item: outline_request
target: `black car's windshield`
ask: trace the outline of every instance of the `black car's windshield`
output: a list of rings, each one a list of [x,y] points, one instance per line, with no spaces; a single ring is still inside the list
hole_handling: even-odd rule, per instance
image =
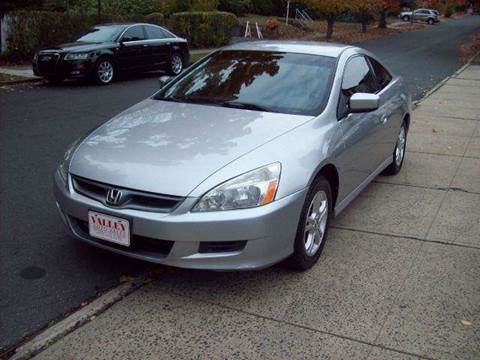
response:
[[[114,41],[125,27],[120,25],[118,26],[97,26],[90,29],[86,32],[81,35],[76,41],[87,42],[103,42]]]
[[[330,92],[331,75],[335,68],[335,59],[330,57],[291,53],[251,51],[227,51],[218,52],[209,58],[203,63],[156,95],[155,99],[183,102],[199,103],[255,110],[316,116],[322,112],[325,105],[325,101]]]

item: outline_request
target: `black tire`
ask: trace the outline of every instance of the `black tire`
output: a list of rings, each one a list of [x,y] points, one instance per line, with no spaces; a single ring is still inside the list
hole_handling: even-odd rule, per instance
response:
[[[405,157],[407,141],[408,129],[406,123],[404,122],[401,127],[399,132],[399,136],[397,140],[395,148],[393,152],[393,160],[391,164],[384,170],[383,174],[386,175],[395,175],[399,173],[403,165],[403,164]],[[400,161],[398,161],[397,154],[397,149],[399,148],[400,142],[400,138],[402,130],[404,131],[404,144]]]
[[[410,16],[406,15],[405,14],[402,18],[402,20],[406,22],[409,21],[410,21]]]
[[[114,79],[115,75],[115,66],[113,62],[110,58],[102,57],[96,62],[94,71],[93,76],[95,82],[100,85],[108,85],[112,83]]]
[[[65,78],[60,76],[48,76],[50,77],[46,77],[47,82],[52,85],[58,85],[63,82]]]
[[[429,25],[433,25],[435,21],[433,19],[429,18],[427,21],[427,22]]]
[[[326,178],[322,176],[318,176],[308,191],[300,217],[294,245],[294,252],[286,261],[286,265],[292,269],[298,271],[303,271],[307,270],[316,264],[322,252],[328,236],[328,231],[333,212],[332,194],[330,185]],[[325,229],[318,248],[313,255],[309,255],[306,249],[306,239],[308,235],[306,235],[306,224],[307,216],[309,216],[310,208],[315,195],[320,192],[323,192],[326,196],[327,203],[326,206],[327,215]]]
[[[177,52],[173,52],[170,58],[170,62],[168,68],[168,73],[173,76],[177,76],[178,75],[183,71],[184,65],[184,61],[182,55]]]

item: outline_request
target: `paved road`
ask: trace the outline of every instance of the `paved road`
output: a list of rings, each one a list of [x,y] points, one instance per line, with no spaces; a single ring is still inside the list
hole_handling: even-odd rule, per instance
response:
[[[58,87],[36,86],[19,86],[10,91],[0,90],[0,287],[0,349],[9,347],[26,335],[43,327],[51,320],[62,316],[99,292],[115,285],[121,275],[138,273],[152,266],[101,251],[71,240],[65,236],[61,223],[56,213],[51,188],[51,178],[57,163],[68,145],[87,130],[154,92],[157,86],[156,76],[140,78],[127,78],[108,87],[99,87],[68,83]],[[469,39],[469,34],[480,28],[480,17],[472,17],[435,26],[421,32],[401,34],[387,38],[370,41],[364,45],[386,60],[392,70],[405,76],[415,91],[416,97],[461,66],[457,57],[458,46]]]

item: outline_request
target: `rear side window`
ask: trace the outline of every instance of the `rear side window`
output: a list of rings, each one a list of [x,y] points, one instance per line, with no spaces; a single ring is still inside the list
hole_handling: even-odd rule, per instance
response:
[[[376,79],[376,83],[378,91],[379,91],[383,89],[391,82],[392,78],[392,76],[379,62],[374,59],[369,57],[369,60],[372,66]]]
[[[135,41],[144,40],[145,38],[143,28],[143,26],[139,25],[131,27],[123,34],[122,39],[122,41]]]
[[[373,93],[377,92],[377,87],[376,80],[368,63],[364,56],[356,56],[350,59],[349,59],[346,65],[343,76],[341,92],[337,112],[338,118],[342,118],[348,114],[349,110],[349,100],[352,95],[356,93]]]
[[[150,39],[163,39],[169,37],[161,28],[153,26],[146,26],[145,29],[147,34],[147,38]]]

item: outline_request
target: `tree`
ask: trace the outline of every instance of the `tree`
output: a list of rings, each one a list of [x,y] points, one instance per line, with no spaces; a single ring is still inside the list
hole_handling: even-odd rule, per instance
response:
[[[387,16],[387,13],[390,12],[398,11],[400,7],[400,2],[397,0],[381,0],[381,2],[379,14],[379,20],[378,27],[383,29],[387,28],[387,24],[386,20]]]
[[[349,11],[353,8],[353,0],[301,0],[299,2],[304,4],[314,10],[326,17],[327,23],[327,27],[326,38],[329,39],[331,38],[333,34],[334,24],[336,19],[341,15]]]
[[[375,14],[376,14],[381,10],[384,0],[360,0],[355,3],[355,11],[360,15],[360,19],[362,26],[362,32],[365,33],[367,29],[368,22],[373,19]]]

